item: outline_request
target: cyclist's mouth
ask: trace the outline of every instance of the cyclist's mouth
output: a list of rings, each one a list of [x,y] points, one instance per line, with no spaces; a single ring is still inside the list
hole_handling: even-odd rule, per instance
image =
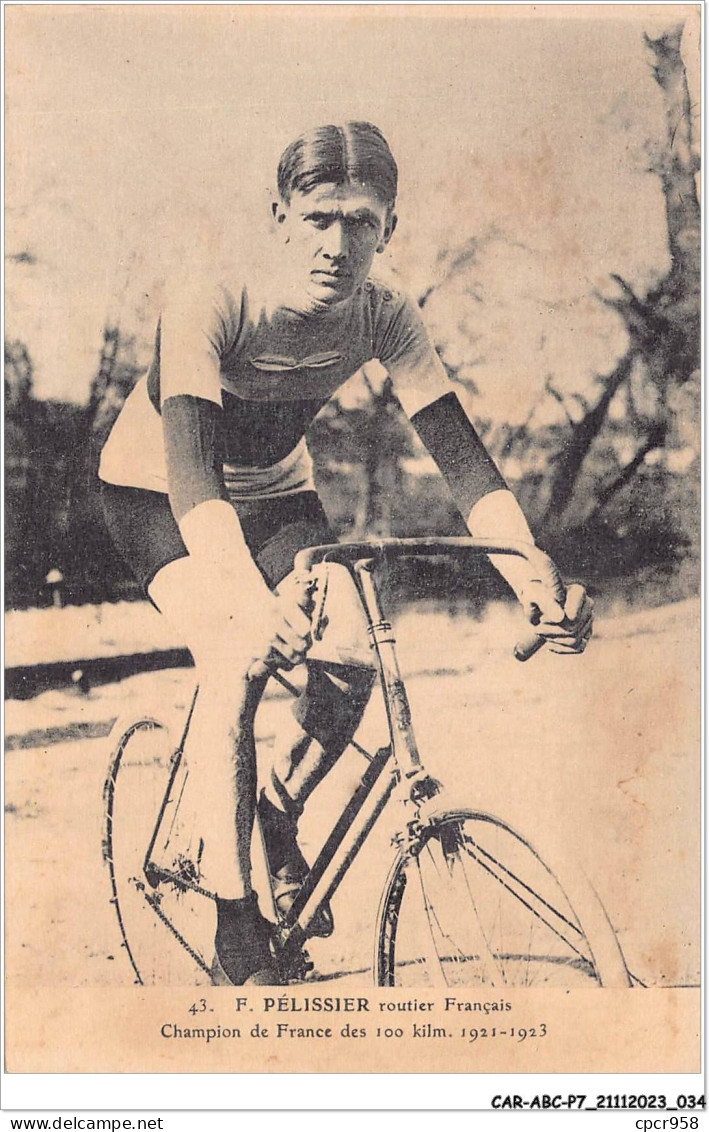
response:
[[[334,272],[315,269],[310,274],[319,282],[328,285],[336,286],[347,280],[349,277],[348,273],[343,271]]]

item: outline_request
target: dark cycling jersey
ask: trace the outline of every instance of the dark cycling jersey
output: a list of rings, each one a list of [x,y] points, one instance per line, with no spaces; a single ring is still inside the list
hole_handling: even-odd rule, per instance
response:
[[[414,305],[404,296],[370,279],[349,299],[330,308],[303,311],[284,305],[267,306],[254,300],[247,287],[188,285],[166,303],[157,331],[153,358],[148,372],[129,397],[103,450],[99,476],[110,483],[168,493],[176,519],[204,500],[219,498],[245,499],[275,497],[313,489],[304,434],[321,407],[354,373],[376,360],[392,379],[393,389],[449,483],[464,515],[480,495],[505,485],[464,414]]]

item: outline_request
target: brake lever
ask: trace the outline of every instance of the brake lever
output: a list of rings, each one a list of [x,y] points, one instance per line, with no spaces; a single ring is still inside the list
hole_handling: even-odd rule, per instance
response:
[[[328,619],[324,612],[328,586],[329,575],[327,563],[323,563],[318,578],[314,579],[312,592],[315,596],[312,600],[312,609],[310,613],[312,626],[312,636],[314,641],[320,641],[327,626]]]

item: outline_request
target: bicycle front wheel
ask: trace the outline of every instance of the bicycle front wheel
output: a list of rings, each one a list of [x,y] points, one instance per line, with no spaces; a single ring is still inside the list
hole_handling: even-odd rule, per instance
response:
[[[502,986],[566,988],[631,985],[614,931],[594,890],[579,878],[566,888],[527,841],[501,820],[480,812],[462,809],[433,815],[397,855],[385,886],[378,919],[375,960],[375,979],[381,986]]]
[[[164,723],[148,717],[127,722],[119,721],[112,732],[113,749],[104,788],[105,821],[102,853],[110,873],[111,899],[134,982],[144,985],[192,986],[209,983],[208,965],[198,937],[214,932],[214,903],[189,885],[198,883],[202,845],[190,829],[183,799],[187,771]]]

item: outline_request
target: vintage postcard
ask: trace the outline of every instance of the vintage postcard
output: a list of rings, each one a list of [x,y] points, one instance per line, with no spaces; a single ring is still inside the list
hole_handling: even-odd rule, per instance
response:
[[[534,1074],[698,1074],[700,1070],[700,5],[247,5],[6,4],[5,587],[5,1025],[8,1074],[313,1073],[530,1074],[529,1097],[496,1084],[482,1107],[529,1107]],[[589,1089],[567,1107],[702,1109],[699,1092],[656,1089],[655,1103]]]

